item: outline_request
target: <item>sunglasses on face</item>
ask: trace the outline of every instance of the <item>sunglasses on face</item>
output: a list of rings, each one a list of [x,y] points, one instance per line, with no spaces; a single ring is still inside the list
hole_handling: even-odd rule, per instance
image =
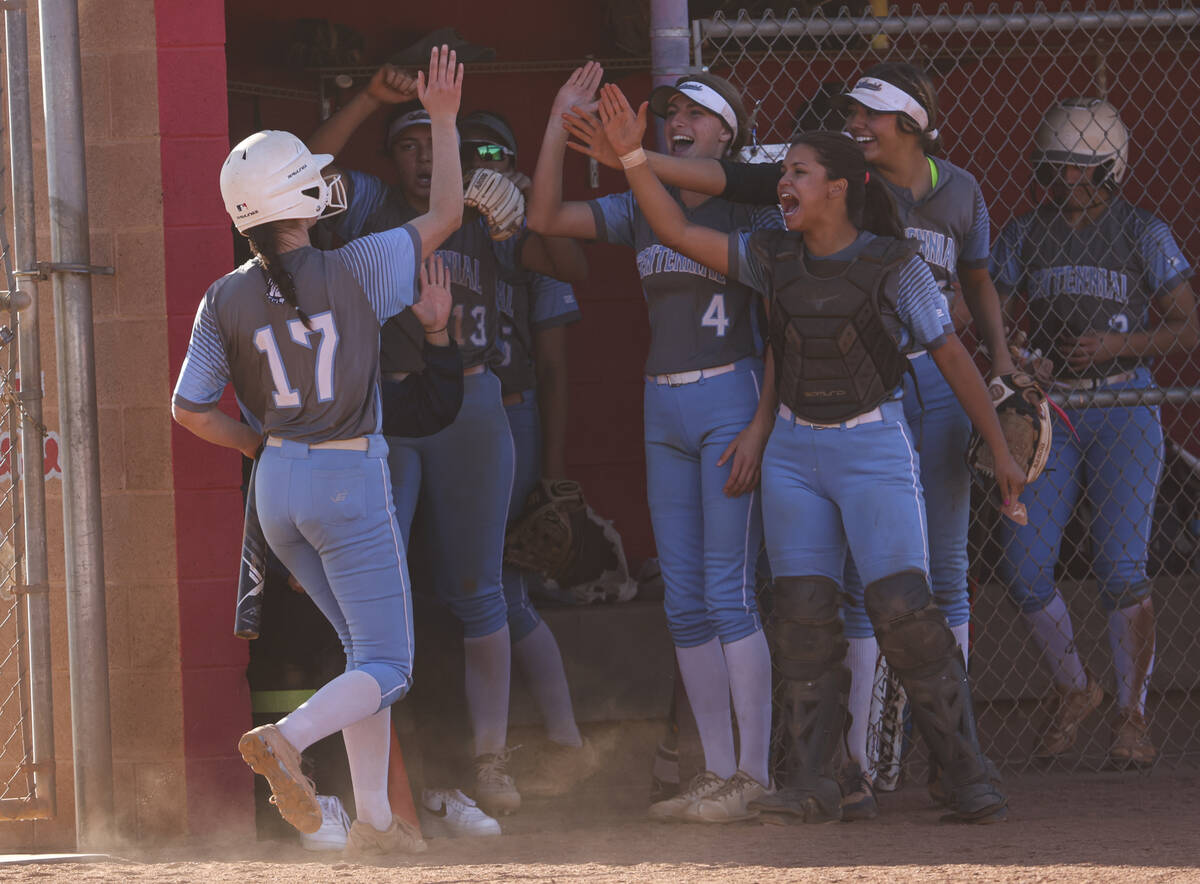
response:
[[[497,162],[515,156],[514,152],[504,146],[488,142],[464,142],[461,147],[461,151],[463,159],[476,159],[486,161]]]

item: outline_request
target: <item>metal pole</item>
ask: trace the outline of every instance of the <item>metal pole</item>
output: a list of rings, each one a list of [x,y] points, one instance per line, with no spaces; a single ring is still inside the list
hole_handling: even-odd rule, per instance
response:
[[[1179,405],[1200,401],[1200,387],[1150,387],[1146,388],[1116,390],[1104,389],[1089,391],[1084,390],[1068,392],[1055,390],[1048,393],[1048,398],[1064,408],[1089,408],[1093,407],[1106,408],[1159,405],[1165,403]]]
[[[88,273],[53,271],[60,428],[65,456],[62,464],[68,636],[75,786],[77,846],[81,849],[101,846],[110,840],[113,809],[113,773],[106,628],[105,591],[91,285]],[[90,258],[77,0],[39,0],[39,12],[52,262],[89,265]]]
[[[1045,13],[975,14],[877,18],[872,16],[863,17],[762,19],[758,20],[740,16],[733,21],[722,18],[703,20],[701,26],[704,38],[769,38],[777,36],[809,37],[866,35],[911,36],[924,34],[971,33],[1007,34],[1013,36],[1028,32],[1145,29],[1175,27],[1194,27],[1200,24],[1200,9],[1134,10]]]
[[[21,379],[21,475],[28,624],[35,798],[51,818],[56,815],[55,763],[46,528],[38,287],[34,278],[22,275],[20,286],[30,303],[19,313],[13,311],[18,333],[18,363]],[[22,8],[5,10],[5,31],[8,95],[8,115],[14,219],[14,266],[19,270],[31,270],[36,264],[36,226],[26,14]]]
[[[650,21],[651,55],[653,86],[672,85],[689,70],[691,31],[689,27],[687,0],[651,0]],[[663,125],[656,125],[659,150],[668,151]]]

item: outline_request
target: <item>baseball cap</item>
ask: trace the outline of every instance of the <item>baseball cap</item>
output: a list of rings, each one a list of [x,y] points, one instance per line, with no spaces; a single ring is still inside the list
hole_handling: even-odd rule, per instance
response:
[[[884,80],[872,77],[861,77],[851,90],[836,97],[834,103],[842,109],[848,101],[854,101],[870,109],[887,113],[903,113],[910,117],[923,131],[927,131],[929,125],[929,114],[917,99],[902,89]],[[929,136],[936,138],[937,130],[928,131]]]
[[[680,94],[715,114],[724,121],[736,140],[739,133],[738,116],[731,104],[715,89],[697,78],[685,76],[680,78],[674,86],[659,86],[652,91],[649,102],[650,110],[658,116],[666,117],[670,102],[676,94]]]
[[[431,117],[425,109],[414,109],[398,116],[390,123],[385,140],[385,149],[390,149],[394,141],[403,131],[414,126],[431,126]]]
[[[459,131],[461,132],[470,126],[474,126],[485,129],[495,137],[497,143],[509,149],[515,157],[517,151],[517,147],[515,135],[506,121],[498,115],[484,110],[471,112],[459,121]]]

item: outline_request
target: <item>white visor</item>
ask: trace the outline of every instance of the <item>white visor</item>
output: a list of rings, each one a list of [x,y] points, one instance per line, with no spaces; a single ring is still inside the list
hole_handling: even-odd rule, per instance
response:
[[[928,130],[929,120],[927,112],[913,96],[892,84],[877,78],[865,77],[859,79],[851,91],[842,95],[843,99],[853,100],[866,107],[877,111],[903,113],[909,116],[924,132]],[[936,137],[937,131],[928,132],[932,137]]]
[[[738,133],[737,116],[730,104],[716,91],[704,83],[695,80],[683,79],[674,86],[661,86],[652,91],[649,108],[658,116],[665,118],[671,99],[678,93],[715,114],[725,122],[736,140]]]

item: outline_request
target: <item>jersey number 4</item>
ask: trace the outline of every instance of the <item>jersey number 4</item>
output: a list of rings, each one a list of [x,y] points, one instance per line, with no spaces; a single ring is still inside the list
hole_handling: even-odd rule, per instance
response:
[[[316,334],[320,336],[316,349],[315,384],[318,402],[326,402],[333,399],[334,356],[339,341],[331,310],[310,316],[312,328],[307,328],[299,318],[289,320],[287,326],[292,341],[306,348],[312,349],[310,336]],[[273,330],[269,325],[256,330],[253,337],[254,346],[266,356],[274,385],[273,401],[275,408],[295,408],[301,405],[301,393],[290,384]]]
[[[726,314],[724,296],[723,294],[714,294],[701,320],[701,326],[715,328],[716,337],[724,337],[729,326],[731,324]]]

